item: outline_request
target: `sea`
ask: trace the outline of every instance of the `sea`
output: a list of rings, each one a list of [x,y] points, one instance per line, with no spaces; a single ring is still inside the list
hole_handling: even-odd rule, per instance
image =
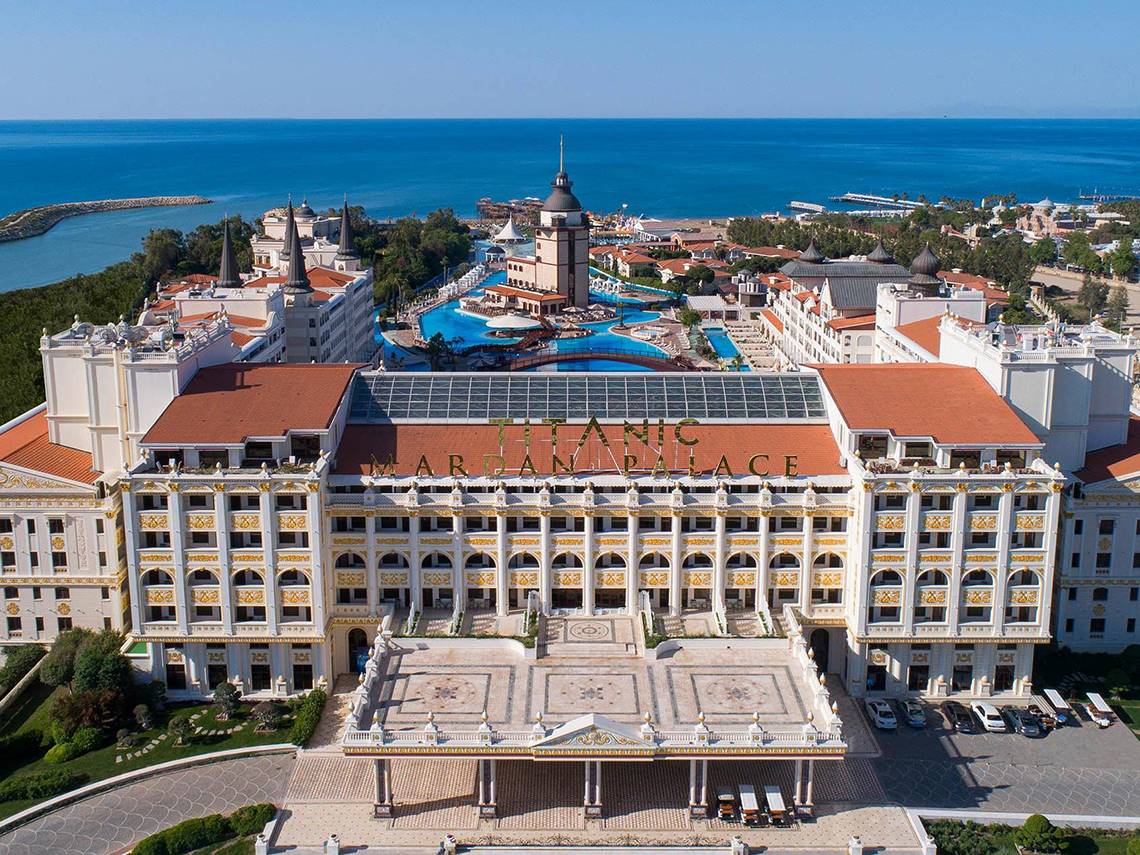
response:
[[[249,219],[292,198],[320,209],[339,205],[344,195],[377,218],[422,214],[444,205],[470,217],[480,196],[502,199],[545,195],[558,163],[558,138],[565,137],[566,167],[585,206],[596,211],[619,211],[654,217],[720,217],[782,211],[791,199],[819,203],[846,192],[979,198],[986,194],[1015,193],[1020,200],[1071,201],[1083,192],[1140,194],[1140,120],[744,120],[330,120],[0,121],[0,214],[40,204],[138,196],[200,194],[213,199],[211,205],[92,214],[65,220],[41,237],[0,244],[0,291],[37,286],[83,272],[95,272],[130,255],[150,228],[167,227],[185,230],[236,212]]]

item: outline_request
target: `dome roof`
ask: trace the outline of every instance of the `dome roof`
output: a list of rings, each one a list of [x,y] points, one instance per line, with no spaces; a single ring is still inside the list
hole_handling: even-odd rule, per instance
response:
[[[581,203],[571,191],[572,183],[564,168],[563,145],[560,137],[560,159],[559,170],[551,184],[552,191],[543,203],[542,212],[577,212],[582,210]]]
[[[924,248],[912,262],[910,268],[911,274],[918,275],[932,276],[939,271],[941,262],[931,249],[929,242],[926,242]]]
[[[572,183],[564,171],[560,171],[551,183],[552,191],[543,203],[542,210],[546,212],[576,212],[582,210],[581,203],[571,191]]]
[[[881,264],[890,263],[894,261],[893,257],[885,248],[880,238],[872,251],[867,257],[868,261]]]
[[[315,218],[317,213],[309,206],[305,198],[295,212],[295,216],[305,218]]]
[[[537,320],[529,316],[521,314],[507,314],[492,318],[485,324],[489,329],[504,330],[529,330],[541,327],[541,323]]]
[[[827,259],[816,247],[813,239],[809,244],[808,248],[803,251],[799,256],[799,260],[809,263],[821,263]]]

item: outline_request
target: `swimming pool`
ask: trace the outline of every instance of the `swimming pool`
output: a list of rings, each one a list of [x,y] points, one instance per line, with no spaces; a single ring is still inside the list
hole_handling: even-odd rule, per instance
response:
[[[458,337],[460,348],[477,344],[501,344],[518,342],[522,337],[507,337],[493,336],[486,325],[486,319],[460,311],[459,298],[449,301],[423,314],[419,319],[421,334],[425,340],[430,340],[433,335],[440,333],[448,340]],[[506,271],[497,271],[487,278],[481,286],[468,292],[468,296],[476,296],[482,293],[483,286],[501,284],[506,281]]]
[[[722,328],[702,328],[702,331],[717,354],[721,359],[732,359],[740,353],[732,341]]]
[[[527,372],[648,372],[654,370],[645,366],[605,359],[582,358],[567,362],[554,363],[549,365],[526,369]]]

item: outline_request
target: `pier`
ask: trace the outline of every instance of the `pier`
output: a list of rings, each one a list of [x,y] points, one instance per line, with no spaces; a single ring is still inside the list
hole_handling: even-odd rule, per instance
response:
[[[35,207],[14,212],[0,218],[0,242],[14,241],[42,235],[63,219],[86,214],[129,209],[152,207],[182,206],[208,204],[211,200],[197,195],[184,196],[161,196],[60,203]]]
[[[864,193],[847,192],[841,196],[830,197],[830,201],[854,204],[862,204],[880,207],[890,207],[902,210],[913,210],[924,207],[924,203],[910,200]]]
[[[787,208],[793,210],[804,211],[804,212],[821,214],[826,212],[826,207],[820,204],[807,202],[797,200],[793,200],[788,203]]]

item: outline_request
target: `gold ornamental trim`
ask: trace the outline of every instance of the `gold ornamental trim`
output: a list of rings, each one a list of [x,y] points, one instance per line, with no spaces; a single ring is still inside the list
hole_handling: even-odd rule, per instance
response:
[[[450,587],[452,583],[452,576],[450,572],[424,572],[423,577],[423,584],[430,587]]]
[[[465,572],[465,580],[467,585],[471,587],[488,588],[496,586],[496,575],[495,571],[488,571],[470,572]]]
[[[305,529],[308,527],[308,518],[307,514],[278,514],[278,528],[282,530],[293,531]]]
[[[364,572],[337,572],[335,578],[338,587],[364,587],[366,583],[366,577]]]
[[[582,571],[557,571],[552,574],[553,582],[555,587],[572,588],[581,587],[583,582],[583,575]]]
[[[216,605],[220,604],[220,590],[217,588],[207,588],[191,588],[191,599],[193,604],[198,605]]]
[[[670,577],[669,571],[644,571],[639,574],[639,586],[649,588],[665,588],[669,587]]]
[[[536,587],[539,582],[539,575],[537,571],[515,571],[510,574],[510,585],[513,587]]]
[[[754,571],[729,571],[727,575],[728,581],[728,586],[736,588],[750,588],[755,586],[757,579],[757,573]]]
[[[596,582],[598,587],[603,588],[623,588],[625,585],[625,570],[604,570],[596,573]]]

